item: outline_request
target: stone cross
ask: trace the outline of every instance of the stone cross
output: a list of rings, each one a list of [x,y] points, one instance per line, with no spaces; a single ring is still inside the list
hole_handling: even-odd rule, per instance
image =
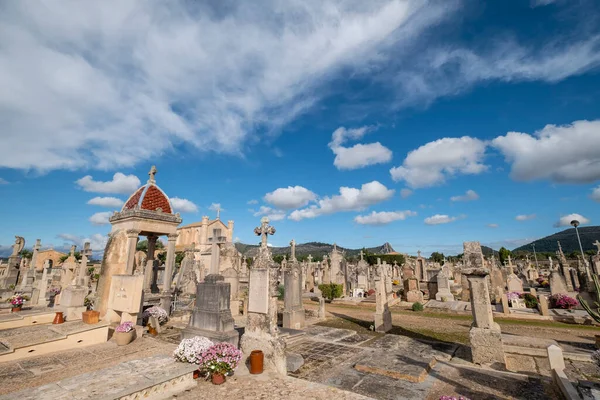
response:
[[[84,247],[81,253],[81,257],[79,274],[78,276],[79,278],[83,278],[85,277],[88,260],[88,257],[92,255],[92,250],[90,244],[90,242],[84,242]]]
[[[148,174],[149,176],[148,184],[149,183],[154,184],[156,183],[155,178],[155,176],[157,172],[157,170],[155,166],[152,166]]]
[[[600,255],[600,243],[597,239],[594,243],[591,244],[595,246],[596,246],[598,250],[597,249],[597,254]]]
[[[310,265],[311,262],[312,263],[313,258],[312,255],[309,254],[307,258]]]
[[[213,229],[213,236],[209,240],[211,243],[211,261],[209,274],[219,275],[220,250],[220,246],[219,245],[226,242],[226,238],[221,235],[221,229]]]
[[[41,239],[37,239],[36,242],[36,243],[33,247],[32,257],[30,267],[31,270],[35,269],[36,260],[37,260],[38,253],[41,247]]]
[[[511,267],[512,265],[512,260],[509,254],[507,258],[508,259],[508,263]]]
[[[292,261],[296,260],[296,243],[294,239],[293,239],[290,241],[291,253],[290,261]]]
[[[216,219],[219,220],[220,218],[220,213],[221,209],[220,206],[218,206],[216,212],[217,210],[217,214]]]
[[[261,247],[266,248],[267,248],[268,239],[268,235],[274,235],[276,231],[275,228],[269,225],[269,220],[266,216],[261,219],[261,225],[260,227],[256,227],[254,231],[257,236],[261,236]]]
[[[70,251],[70,256],[73,257],[76,255],[74,254],[77,246],[76,245],[72,245]]]
[[[363,261],[364,259],[364,254],[362,250],[360,252],[360,260]],[[600,247],[598,248],[600,249]],[[600,254],[600,250],[599,251]]]
[[[421,258],[421,251],[420,250],[416,253],[418,254],[418,258]]]

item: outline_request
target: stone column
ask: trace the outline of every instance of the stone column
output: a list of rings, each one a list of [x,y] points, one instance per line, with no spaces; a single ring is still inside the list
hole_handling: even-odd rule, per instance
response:
[[[132,229],[127,230],[127,261],[125,275],[133,275],[135,260],[135,254],[139,235],[140,231]]]
[[[40,305],[46,306],[47,305],[46,301],[47,283],[47,275],[50,268],[45,264],[43,267],[43,272],[40,284],[39,285],[39,293],[38,300],[37,304]]]
[[[389,309],[386,291],[385,282],[386,277],[380,267],[380,276],[376,278],[375,282],[376,288],[376,310],[374,319],[375,323],[375,331],[384,333],[390,331],[392,328],[392,322],[391,313]]]
[[[156,243],[158,236],[152,234],[147,236],[148,247],[147,254],[146,267],[144,271],[144,290],[150,290],[153,278],[153,269],[156,245]]]
[[[163,282],[163,292],[170,292],[173,277],[173,273],[175,261],[175,245],[178,234],[169,234],[168,237],[167,253],[166,258],[165,268]]]
[[[504,368],[505,362],[501,332],[499,325],[494,322],[491,306],[489,299],[489,291],[486,278],[489,272],[486,268],[470,268],[463,270],[463,275],[466,275],[469,285],[469,289],[471,293],[471,303],[473,319],[474,320],[470,332],[470,338],[472,354],[472,361],[476,364],[500,364]]]

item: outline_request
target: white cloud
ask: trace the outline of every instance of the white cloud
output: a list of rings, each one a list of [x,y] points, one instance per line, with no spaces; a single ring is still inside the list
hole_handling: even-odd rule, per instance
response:
[[[417,215],[417,213],[409,210],[404,211],[380,212],[373,211],[371,214],[365,215],[360,215],[355,217],[354,220],[356,223],[366,225],[384,225],[394,221],[400,220],[404,220],[408,217]]]
[[[105,207],[114,208],[118,208],[122,206],[124,202],[120,199],[115,197],[94,197],[87,202],[87,204],[91,205],[95,205]]]
[[[517,215],[515,218],[515,220],[520,221],[525,221],[532,220],[536,218],[536,214],[530,214],[528,215]]]
[[[589,219],[581,215],[576,213],[572,213],[572,214],[567,215],[560,217],[560,218],[554,225],[554,227],[564,227],[571,226],[571,221],[576,220],[580,222],[580,224],[585,225],[583,224],[587,224],[591,221]]]
[[[226,210],[220,206],[222,205],[219,203],[212,203],[208,208],[209,210],[214,211],[218,211],[222,212]]]
[[[490,228],[498,228],[499,226],[499,225],[495,223],[492,223],[485,225]]]
[[[0,184],[8,184],[9,182],[2,178],[0,178]]]
[[[465,201],[465,202],[470,201],[474,201],[479,199],[479,196],[475,191],[471,190],[467,190],[465,194],[463,195],[457,196],[453,196],[450,200],[454,202]]]
[[[0,167],[46,170],[83,167],[110,168],[129,166],[173,150],[174,144],[187,143],[193,150],[239,153],[263,131],[272,132],[314,105],[327,90],[319,90],[339,69],[348,68],[358,74],[392,56],[391,46],[418,39],[421,32],[449,15],[456,4],[430,4],[412,1],[341,3],[330,0],[315,2],[197,2],[149,3],[134,1],[100,1],[92,6],[73,3],[67,13],[58,6],[29,7],[19,2],[9,2],[0,15],[0,87],[0,118],[8,131],[0,139],[0,148],[15,149],[0,159]]]
[[[334,165],[341,170],[351,170],[361,168],[372,165],[389,162],[392,158],[392,151],[378,142],[366,144],[356,144],[351,147],[346,147],[342,146],[347,140],[356,140],[360,139],[373,128],[365,126],[360,128],[348,129],[341,127],[335,130],[332,135],[332,139],[329,146],[336,156],[334,160]]]
[[[75,183],[81,187],[85,192],[104,193],[114,193],[131,195],[134,191],[140,187],[141,183],[139,179],[134,175],[125,175],[122,173],[118,172],[113,175],[113,180],[104,182],[93,180],[92,176],[88,175],[78,179]]]
[[[250,200],[246,203],[249,205],[253,205],[258,204],[258,200],[253,199],[251,200]]]
[[[437,214],[430,217],[428,217],[424,220],[425,224],[430,225],[446,224],[449,223],[453,222],[457,220],[466,218],[466,216],[465,215],[455,216],[456,217],[451,217],[447,215],[446,215]]]
[[[556,2],[558,0],[530,0],[531,7],[533,8],[543,6],[545,6]]]
[[[174,197],[169,199],[173,208],[176,212],[185,213],[194,213],[198,212],[198,206],[190,200]]]
[[[112,212],[100,212],[93,214],[89,219],[89,221],[94,225],[104,225],[109,224],[109,217],[114,213]]]
[[[97,233],[90,236],[81,236],[63,233],[56,236],[64,240],[69,243],[78,246],[78,250],[82,250],[86,242],[89,242],[91,248],[93,252],[98,252],[103,253],[108,239],[107,235],[103,235]]]
[[[291,213],[288,218],[297,221],[308,218],[314,218],[319,216],[338,212],[349,211],[358,211],[363,210],[370,206],[384,201],[389,199],[393,196],[395,191],[391,189],[387,189],[384,185],[377,181],[373,181],[362,185],[360,189],[347,187],[340,187],[340,195],[319,199],[316,204],[304,209],[296,210]]]
[[[592,194],[590,196],[591,199],[597,202],[600,202],[600,186],[597,186],[599,187],[593,189],[592,192]]]
[[[257,217],[262,216],[266,216],[272,221],[276,221],[283,220],[286,216],[286,212],[282,210],[273,209],[273,208],[265,206],[261,206],[259,210],[253,213],[253,216]]]
[[[492,144],[502,152],[507,162],[511,164],[511,178],[520,181],[529,181],[537,179],[546,179],[558,183],[585,183],[600,180],[600,120],[591,121],[581,120],[568,125],[547,125],[541,130],[536,132],[532,135],[526,133],[510,132],[493,140]]]
[[[390,173],[394,181],[405,181],[411,188],[421,188],[434,186],[444,183],[446,179],[458,174],[478,174],[487,170],[488,166],[483,163],[486,146],[485,142],[475,138],[465,136],[461,138],[443,138],[426,144],[413,151],[409,152],[402,165],[391,169]]]
[[[400,190],[400,195],[402,198],[406,198],[410,197],[413,193],[413,191],[409,189],[405,188],[404,188]]]
[[[310,201],[314,201],[317,197],[315,193],[301,186],[289,186],[286,188],[279,188],[272,192],[268,193],[264,196],[264,200],[278,208],[283,209],[291,209],[306,206]]]

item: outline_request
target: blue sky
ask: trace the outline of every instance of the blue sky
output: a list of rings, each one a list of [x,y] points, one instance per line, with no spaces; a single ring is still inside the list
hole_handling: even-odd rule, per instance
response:
[[[516,0],[475,5],[467,1],[352,1],[280,2],[268,0],[243,4],[225,2],[153,4],[135,1],[71,4],[68,11],[39,3],[5,2],[0,5],[0,180],[0,254],[6,254],[15,234],[25,237],[29,247],[37,238],[57,248],[90,239],[95,250],[101,250],[110,229],[106,218],[145,180],[151,165],[158,166],[157,183],[169,196],[187,224],[215,214],[215,205],[220,204],[222,219],[235,219],[235,236],[245,243],[257,242],[252,230],[266,214],[278,230],[271,243],[322,241],[353,248],[391,243],[397,251],[460,253],[464,240],[478,240],[487,245],[512,248],[563,229],[574,216],[586,224],[598,224],[600,195],[600,5],[594,1]]]

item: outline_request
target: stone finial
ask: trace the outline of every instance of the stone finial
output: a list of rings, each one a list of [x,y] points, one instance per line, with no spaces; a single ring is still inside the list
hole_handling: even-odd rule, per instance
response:
[[[156,183],[155,176],[157,172],[157,170],[155,166],[153,165],[148,173],[149,177],[148,183],[150,184],[154,184]]]
[[[600,243],[597,239],[592,245],[597,247],[598,251],[597,249],[597,255],[600,255]]]

